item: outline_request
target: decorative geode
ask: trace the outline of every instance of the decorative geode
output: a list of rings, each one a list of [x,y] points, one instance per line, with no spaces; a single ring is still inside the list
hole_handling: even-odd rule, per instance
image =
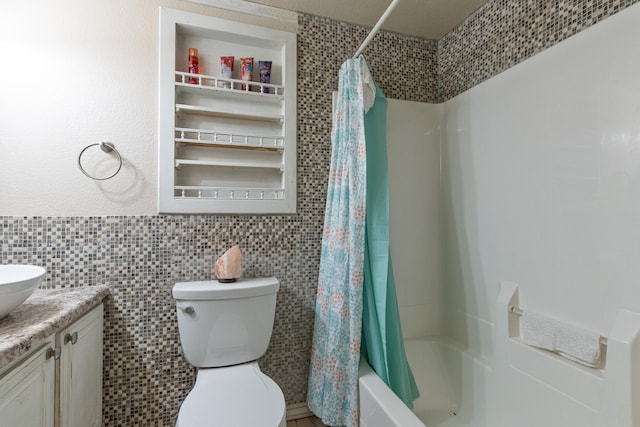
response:
[[[235,282],[238,278],[242,277],[242,256],[240,248],[237,246],[233,246],[217,259],[215,265],[215,274],[218,281],[222,283],[226,283]]]

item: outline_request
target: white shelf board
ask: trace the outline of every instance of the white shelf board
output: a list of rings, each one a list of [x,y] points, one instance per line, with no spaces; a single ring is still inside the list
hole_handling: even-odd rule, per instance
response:
[[[268,145],[250,144],[230,142],[220,142],[192,139],[180,138],[176,138],[174,142],[192,146],[199,146],[215,148],[220,148],[241,149],[259,151],[272,151],[272,152],[284,150],[284,146]]]
[[[249,148],[275,150],[285,150],[285,145],[284,136],[278,135],[268,135],[253,133],[200,129],[177,127],[175,129],[176,133],[175,142],[179,143],[215,147],[226,147]]]
[[[277,169],[281,171],[283,170],[283,166],[281,162],[263,162],[251,161],[229,160],[202,160],[180,159],[175,159],[175,167],[178,168],[182,166],[207,166],[230,167],[258,168],[261,169]]]
[[[236,111],[223,111],[215,108],[183,104],[176,104],[176,112],[179,113],[207,116],[236,119],[281,123],[284,119],[284,115],[280,114],[252,114]]]
[[[254,99],[260,102],[280,103],[284,100],[284,96],[282,95],[271,93],[261,93],[261,92],[227,88],[220,88],[209,85],[202,85],[178,82],[175,83],[178,93],[193,94],[210,94],[218,97],[232,99]],[[258,87],[258,83],[253,82],[252,85]]]
[[[182,186],[178,185],[174,187],[177,190],[192,190],[215,191],[217,190],[222,191],[236,191],[240,192],[253,191],[285,191],[285,188],[275,187],[232,187],[210,186]]]

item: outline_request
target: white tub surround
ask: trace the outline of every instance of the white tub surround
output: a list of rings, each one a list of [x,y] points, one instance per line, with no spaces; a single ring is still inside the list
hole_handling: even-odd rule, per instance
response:
[[[567,359],[556,353],[527,345],[521,338],[520,317],[513,312],[525,309],[519,303],[518,285],[503,280],[498,301],[498,317],[496,327],[496,356],[495,375],[496,391],[507,401],[512,400],[514,405],[521,405],[525,402],[544,413],[553,413],[556,417],[577,425],[598,427],[603,426],[632,427],[638,425],[638,407],[634,410],[632,402],[640,397],[640,379],[636,376],[637,364],[640,359],[640,314],[624,310],[619,311],[609,336],[601,345],[605,360],[600,369],[589,368]],[[516,415],[506,411],[501,415],[515,423]],[[511,393],[513,380],[519,384],[515,399]],[[543,422],[542,414],[537,422]]]
[[[640,97],[640,56],[640,4],[636,4],[440,105],[419,110],[408,103],[398,116],[389,103],[389,131],[398,130],[397,138],[389,136],[391,247],[405,339],[431,335],[448,337],[454,350],[444,365],[426,350],[411,368],[421,373],[421,363],[447,373],[444,380],[431,375],[429,382],[418,384],[422,396],[432,397],[430,410],[423,411],[419,402],[415,409],[427,426],[508,427],[563,427],[567,425],[633,427],[640,424],[640,379],[637,368],[640,324],[639,250],[640,184]],[[526,312],[542,313],[607,339],[598,369],[582,366],[550,352],[526,345],[520,340],[519,316],[509,311],[505,299]],[[501,284],[517,282],[518,293],[499,293]],[[417,209],[432,214],[422,224],[412,216]],[[363,420],[375,427],[376,418],[367,418],[367,399],[363,400]],[[443,262],[434,269],[428,268],[439,256]],[[430,176],[424,169],[441,173]],[[363,386],[363,397],[371,387]]]
[[[492,362],[448,339],[429,337],[405,340],[405,348],[422,396],[414,402],[413,412],[407,408],[377,376],[365,361],[361,362],[359,386],[361,427],[508,427],[516,425],[529,427],[578,425],[589,427],[636,427],[640,421],[638,410],[633,403],[639,401],[640,385],[636,366],[640,357],[640,314],[621,309],[606,341],[605,364],[599,369],[588,368],[552,352],[529,346],[520,339],[519,317],[511,308],[521,309],[517,285],[504,281],[498,300],[499,313],[496,325],[495,354]],[[522,416],[523,411],[529,412],[526,418]],[[558,421],[549,422],[549,416]]]

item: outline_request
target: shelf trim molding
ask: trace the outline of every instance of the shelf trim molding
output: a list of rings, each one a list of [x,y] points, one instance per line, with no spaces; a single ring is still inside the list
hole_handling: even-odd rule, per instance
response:
[[[230,148],[242,148],[263,149],[268,151],[285,150],[286,144],[284,136],[278,135],[267,135],[254,133],[199,129],[175,127],[175,142],[190,145],[197,145],[213,147]]]
[[[180,71],[176,71],[176,87],[191,90],[210,90],[222,93],[236,94],[239,96],[255,96],[282,102],[284,99],[284,86],[275,84],[252,81],[247,81],[239,79],[227,78],[213,75],[197,74],[189,73]],[[228,83],[231,85],[245,85],[247,89],[226,88],[218,87],[218,83]],[[188,83],[186,78],[194,78],[198,80],[198,83]],[[273,89],[273,93],[267,93],[261,92],[263,88]],[[258,91],[251,90],[252,87],[259,89]],[[207,84],[207,81],[212,81],[212,84]]]
[[[179,193],[174,197],[184,200],[188,199],[193,200],[204,199],[214,201],[234,201],[239,202],[254,201],[258,200],[263,201],[273,201],[284,200],[286,196],[286,190],[282,188],[262,188],[240,187],[221,187],[199,186],[175,186],[174,191]]]
[[[296,12],[265,5],[245,1],[239,2],[236,0],[188,0],[188,1],[213,7],[252,15],[262,17],[274,18],[275,19],[286,22],[288,24],[298,26],[298,13]]]

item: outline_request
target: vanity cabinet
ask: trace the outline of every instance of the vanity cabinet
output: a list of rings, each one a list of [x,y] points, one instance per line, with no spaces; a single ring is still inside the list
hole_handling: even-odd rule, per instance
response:
[[[52,352],[54,347],[54,339],[51,337],[35,350],[7,369],[0,372],[0,425],[8,426],[54,427],[55,375],[55,360]]]
[[[284,214],[296,212],[296,34],[161,7],[160,16],[159,158],[158,209],[160,213]],[[253,58],[253,77],[250,81],[241,78],[241,58]],[[191,48],[199,52],[199,74],[189,74],[188,53]],[[220,57],[231,57],[235,67],[231,76],[222,73]],[[271,64],[269,83],[260,81],[260,61]]]
[[[58,393],[59,413],[58,417],[60,427],[97,427],[101,425],[102,419],[102,373],[103,351],[103,309],[101,304],[56,335],[57,346],[61,348],[61,354],[59,360],[59,382]]]
[[[102,420],[103,306],[100,304],[69,326],[40,343],[36,348],[0,371],[0,425],[5,426],[54,427],[99,427]]]

